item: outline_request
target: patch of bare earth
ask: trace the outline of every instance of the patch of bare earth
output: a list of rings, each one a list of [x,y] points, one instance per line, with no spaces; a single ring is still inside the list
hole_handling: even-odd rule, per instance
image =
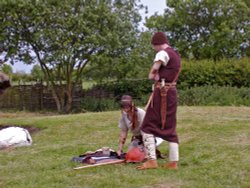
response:
[[[234,137],[226,138],[227,139],[220,138],[221,141],[223,141],[223,143],[227,145],[234,146],[240,145],[241,146],[250,146],[250,139],[248,134],[246,133],[241,133],[240,135],[232,136]]]
[[[174,184],[176,183],[167,183],[163,184],[158,184],[150,186],[144,186],[141,188],[180,188],[181,187],[178,183]]]
[[[45,116],[49,116],[58,115],[58,113],[48,112],[43,112],[45,113],[39,112],[41,113],[31,112],[14,112],[16,113],[2,112],[0,110],[0,118],[18,118],[31,117],[35,116],[38,117]]]

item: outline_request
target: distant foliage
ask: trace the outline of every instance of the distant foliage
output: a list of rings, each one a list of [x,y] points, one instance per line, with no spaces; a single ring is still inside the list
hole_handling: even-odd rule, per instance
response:
[[[122,80],[110,82],[106,82],[101,84],[96,85],[97,88],[105,90],[108,92],[112,92],[115,97],[118,98],[124,94],[128,94],[134,97],[135,98],[139,98],[146,93],[152,92],[151,91],[151,85],[154,83],[146,79],[141,79],[143,80]]]
[[[231,60],[225,59],[216,62],[207,60],[197,62],[195,61],[183,61],[182,70],[178,83],[179,97],[179,105],[201,105],[208,106],[206,105],[225,106],[238,106],[242,105],[246,106],[250,106],[250,62],[248,57],[243,59],[239,59]],[[92,111],[99,111],[112,110],[120,107],[116,105],[123,94],[130,94],[135,100],[136,105],[141,106],[145,106],[152,89],[153,82],[145,78],[141,80],[122,80],[102,83],[95,85],[93,89],[103,90],[111,95],[112,97],[111,101],[104,99],[88,98],[84,99],[83,103],[84,109]]]
[[[184,90],[180,89],[178,92],[178,97],[179,105],[184,106],[182,105],[193,106],[250,106],[250,87],[244,87],[240,88],[228,86],[199,86],[197,87],[189,88]],[[106,98],[84,97],[81,102],[82,109],[85,111],[102,111],[119,110],[119,103],[118,98]],[[144,107],[147,103],[150,93],[147,94],[145,93],[139,97],[134,95],[134,101],[137,106]]]
[[[34,78],[31,76],[33,75],[27,74],[24,72],[17,72],[12,74],[11,73],[10,77],[13,84],[16,83],[14,84],[19,83],[17,84],[21,83],[20,84],[22,83],[34,81]]]
[[[187,88],[191,88],[197,86],[213,85],[224,86],[231,86],[240,88],[241,87],[250,87],[250,58],[244,58],[240,59],[231,60],[225,59],[216,62],[207,60],[201,61],[191,61],[183,62],[182,70],[180,75],[179,82],[179,88],[183,89]]]
[[[189,89],[183,90],[179,90],[179,104],[181,105],[196,106],[250,106],[250,90],[249,86],[248,88],[243,87],[241,88],[226,86],[221,87],[217,86],[202,86],[200,87],[194,87]]]
[[[117,102],[112,99],[104,98],[97,98],[99,99],[92,97],[85,97],[81,100],[81,104],[83,111],[90,111],[95,112],[106,111],[117,110],[119,107]]]
[[[170,43],[178,49],[182,57],[199,60],[204,59],[208,59],[219,60],[225,57],[229,58],[236,57],[249,57],[250,46],[249,43],[250,34],[249,29],[249,17],[250,11],[249,4],[249,0],[170,0],[166,0],[167,6],[163,15],[154,15],[146,20],[146,26],[152,30],[160,30],[165,32],[168,36]]]
[[[250,87],[250,58],[245,58],[241,59],[237,59],[231,60],[225,59],[216,62],[208,60],[198,61],[183,61],[182,66],[182,71],[181,71],[177,87],[182,90],[195,87],[208,86],[229,86],[241,88],[242,87]],[[146,78],[141,80],[122,80],[110,82],[106,82],[101,84],[97,84],[95,87],[105,90],[109,92],[113,92],[114,96],[120,96],[126,93],[138,98],[144,94],[150,93],[152,87],[153,82]]]

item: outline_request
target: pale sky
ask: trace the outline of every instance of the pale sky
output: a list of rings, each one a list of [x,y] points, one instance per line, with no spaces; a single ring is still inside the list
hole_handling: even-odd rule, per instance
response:
[[[154,14],[156,12],[159,14],[157,15],[163,14],[164,10],[166,7],[166,0],[141,0],[141,4],[148,6],[148,8],[149,16]]]
[[[148,14],[144,16],[148,16],[152,15],[156,12],[159,14],[157,15],[163,14],[164,10],[166,7],[166,0],[141,0],[141,4],[148,6]],[[35,65],[24,65],[24,64],[20,62],[21,63],[17,63],[12,66],[13,70],[13,72],[22,71],[29,73],[33,67]]]

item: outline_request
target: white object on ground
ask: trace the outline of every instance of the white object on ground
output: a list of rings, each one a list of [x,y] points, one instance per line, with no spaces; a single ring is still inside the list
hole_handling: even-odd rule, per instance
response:
[[[162,138],[156,137],[155,136],[156,142],[156,146],[158,147],[164,140]]]
[[[28,131],[28,130],[25,129],[20,127],[10,127],[0,130],[0,148],[3,148],[12,146],[16,147],[23,146],[28,146],[32,145],[32,139]]]

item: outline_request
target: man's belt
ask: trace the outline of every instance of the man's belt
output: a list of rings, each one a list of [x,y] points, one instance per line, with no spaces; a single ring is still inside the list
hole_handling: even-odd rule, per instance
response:
[[[145,109],[147,109],[150,104],[153,109],[153,97],[155,89],[158,88],[160,89],[161,101],[161,125],[162,123],[161,129],[164,129],[165,127],[166,122],[167,106],[167,93],[170,88],[172,88],[176,87],[176,82],[169,83],[165,83],[165,82],[162,78],[162,82],[156,82],[153,86],[152,88],[153,90],[152,94],[150,96],[146,106]]]
[[[176,87],[176,82],[169,83],[165,83],[165,81],[163,78],[162,81],[155,84],[155,88],[159,88],[160,89],[161,101],[161,125],[162,123],[161,129],[164,129],[166,125],[167,106],[167,93],[170,88],[172,88]]]

